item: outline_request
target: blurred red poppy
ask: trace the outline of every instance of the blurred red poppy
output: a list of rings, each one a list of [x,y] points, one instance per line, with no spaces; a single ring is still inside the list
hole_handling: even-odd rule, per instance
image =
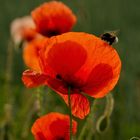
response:
[[[24,45],[23,50],[23,59],[26,65],[27,66],[32,69],[38,72],[42,71],[40,70],[39,61],[39,51],[44,47],[45,43],[47,40],[47,38],[43,37],[39,37],[37,38],[36,38],[29,42]]]
[[[107,43],[96,36],[85,33],[76,33],[72,32],[66,33],[61,35],[50,38],[46,43],[45,47],[41,50],[39,55],[40,59],[40,63],[39,65],[41,70],[40,74],[31,70],[28,70],[23,73],[22,79],[25,85],[30,88],[35,87],[41,85],[47,85],[57,92],[64,100],[68,105],[68,87],[72,88],[71,89],[71,106],[73,115],[82,119],[89,113],[90,109],[89,100],[84,96],[87,95],[95,98],[99,98],[103,97],[113,89],[117,82],[119,78],[121,67],[121,61],[118,54],[114,48]]]
[[[72,13],[71,9],[61,2],[53,1],[45,3],[38,7],[34,10],[32,12],[32,17],[35,22],[36,26],[36,31],[48,37],[50,37],[56,35],[57,35],[70,31],[75,23],[76,23],[76,16]]]
[[[70,130],[69,121],[69,117],[68,115],[64,115],[59,113],[53,113],[55,112],[51,113],[50,113],[44,116],[43,116],[36,120],[32,127],[32,132],[35,138],[35,140],[63,140],[61,139],[65,140],[69,140],[69,128]],[[75,135],[77,130],[77,122],[73,120],[72,123],[72,131],[73,135]]]
[[[26,16],[18,18],[17,18],[12,21],[11,26],[11,35],[13,40],[16,45],[18,45],[23,41],[30,41],[38,36],[39,36],[35,29],[35,25],[33,20],[31,16]]]
[[[40,35],[35,31],[36,30],[31,28],[29,29],[24,29],[22,33],[23,39],[29,42],[30,41],[37,37],[38,36]]]

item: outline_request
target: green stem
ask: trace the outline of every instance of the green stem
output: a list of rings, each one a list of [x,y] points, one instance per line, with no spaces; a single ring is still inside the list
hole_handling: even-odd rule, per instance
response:
[[[12,90],[10,89],[12,89],[11,84],[13,76],[13,63],[14,55],[13,44],[12,40],[9,40],[8,44],[7,53],[6,69],[5,74],[6,74],[5,77],[6,81],[5,79],[5,95],[6,103],[8,103],[12,101],[12,95],[11,97],[12,93],[11,94]]]
[[[13,76],[13,62],[14,54],[13,43],[11,39],[8,41],[7,52],[6,67],[5,72],[6,76],[5,74],[4,92],[4,101],[5,99],[4,103],[5,102],[4,106],[5,116],[5,123],[3,127],[4,130],[3,139],[10,139],[11,132],[12,118],[13,113],[12,110],[12,106],[13,98],[12,94],[13,90],[11,84]]]
[[[37,89],[36,97],[36,101],[35,104],[36,102],[37,115],[40,117],[42,113],[41,106],[42,108],[42,99],[41,94],[42,88],[41,87]]]
[[[71,105],[71,101],[70,96],[71,88],[69,86],[68,91],[68,100],[69,110],[70,124],[70,140],[72,140],[72,118]]]
[[[109,117],[111,116],[114,106],[114,99],[111,93],[109,93],[106,97],[106,107],[104,112],[104,116],[105,115]]]
[[[101,134],[102,133],[106,131],[109,127],[110,123],[110,117],[112,113],[114,106],[114,99],[111,93],[109,93],[106,97],[106,104],[103,115],[101,115],[98,119],[96,124],[96,128],[97,132]]]

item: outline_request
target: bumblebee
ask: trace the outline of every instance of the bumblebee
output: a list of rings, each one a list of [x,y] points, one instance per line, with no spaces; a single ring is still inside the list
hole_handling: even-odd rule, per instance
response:
[[[109,31],[111,32],[106,32],[100,35],[100,38],[105,41],[110,45],[118,43],[118,37],[115,35],[119,32],[115,31]]]

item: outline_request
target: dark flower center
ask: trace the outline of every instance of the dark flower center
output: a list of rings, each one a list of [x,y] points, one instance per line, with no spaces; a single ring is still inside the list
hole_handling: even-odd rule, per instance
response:
[[[71,90],[79,92],[82,92],[81,88],[82,84],[81,82],[80,84],[80,80],[75,78],[69,77],[61,78],[63,77],[59,74],[57,74],[56,77],[56,79],[61,81],[62,82],[63,82],[65,88],[69,88],[70,86]]]
[[[61,80],[62,80],[62,78],[60,74],[57,74],[56,77],[56,79]]]
[[[56,139],[58,140],[66,140],[64,138],[60,137],[58,138]]]
[[[56,30],[47,30],[49,31],[44,31],[41,33],[45,36],[50,37],[55,36],[60,34],[60,31]]]

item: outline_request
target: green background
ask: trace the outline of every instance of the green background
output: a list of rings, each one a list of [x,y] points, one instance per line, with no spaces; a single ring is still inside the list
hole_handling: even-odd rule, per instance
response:
[[[128,140],[135,136],[140,137],[140,0],[105,0],[107,1],[99,0],[63,0],[63,2],[69,6],[74,12],[78,18],[78,22],[73,31],[81,31],[94,34],[98,36],[105,31],[120,30],[119,35],[118,33],[119,43],[114,46],[117,50],[121,58],[122,62],[122,66],[121,77],[118,84],[114,89],[113,94],[115,101],[115,105],[113,113],[111,117],[111,125],[106,133],[97,136],[95,139],[100,140]],[[10,24],[15,18],[30,14],[31,10],[33,9],[43,2],[46,2],[43,0],[0,0],[0,140],[25,140],[29,139],[34,140],[30,132],[30,128],[33,121],[37,116],[34,112],[34,108],[33,108],[36,98],[35,94],[30,93],[32,92],[36,92],[36,90],[29,90],[24,87],[21,81],[21,77],[22,73],[25,69],[22,59],[22,50],[13,50],[13,57],[12,72],[9,67],[11,64],[8,51],[8,42],[10,38]],[[49,99],[44,95],[47,98],[42,99],[45,107],[45,112],[56,111],[64,112],[68,107],[61,107],[66,105],[54,94],[49,94]],[[7,83],[6,77],[7,73],[11,76],[11,72],[12,74],[12,79]],[[49,107],[50,103],[51,103],[53,107]]]

